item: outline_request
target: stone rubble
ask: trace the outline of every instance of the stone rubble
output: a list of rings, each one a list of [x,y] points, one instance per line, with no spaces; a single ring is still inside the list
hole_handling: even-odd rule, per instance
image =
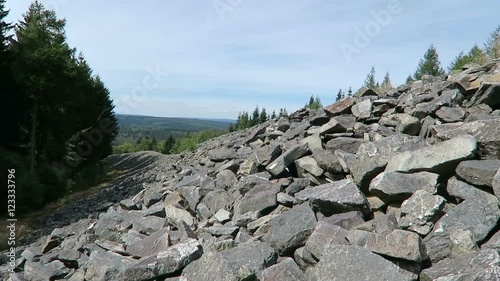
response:
[[[363,87],[352,96],[318,110],[301,109],[286,118],[269,121],[247,130],[230,133],[201,144],[194,150],[175,155],[165,155],[149,152],[110,156],[107,161],[111,168],[123,172],[106,190],[68,205],[46,216],[36,225],[40,229],[25,237],[25,245],[18,248],[15,273],[10,275],[4,254],[0,260],[0,280],[139,281],[243,281],[256,280],[311,281],[380,280],[389,281],[500,280],[500,79],[500,61],[493,62],[451,75],[445,80],[430,76],[382,93]]]

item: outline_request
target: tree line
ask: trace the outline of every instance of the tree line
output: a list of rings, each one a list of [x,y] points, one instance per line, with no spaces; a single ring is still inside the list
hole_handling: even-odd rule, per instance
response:
[[[118,131],[117,121],[109,91],[100,77],[93,72],[84,55],[68,44],[65,32],[66,20],[57,18],[54,11],[45,8],[41,1],[34,1],[23,15],[21,20],[14,24],[5,21],[9,12],[6,8],[4,0],[0,0],[0,76],[3,80],[0,84],[0,92],[3,98],[2,107],[1,128],[5,131],[0,136],[0,165],[3,171],[10,169],[16,169],[16,195],[18,211],[26,211],[37,208],[68,193],[76,186],[94,183],[102,173],[100,161],[112,152],[112,143]]]
[[[498,26],[489,36],[482,49],[478,44],[473,45],[467,53],[461,51],[450,64],[447,71],[442,67],[437,50],[433,44],[431,44],[424,54],[423,58],[420,60],[416,70],[413,74],[407,75],[406,84],[416,80],[421,80],[424,75],[430,75],[440,77],[444,77],[448,74],[451,74],[462,69],[466,64],[477,64],[481,65],[485,63],[489,60],[495,59],[500,57],[500,26]],[[374,90],[385,92],[392,88],[389,72],[386,73],[382,82],[380,84],[375,77],[375,67],[373,66],[367,75],[363,85]]]

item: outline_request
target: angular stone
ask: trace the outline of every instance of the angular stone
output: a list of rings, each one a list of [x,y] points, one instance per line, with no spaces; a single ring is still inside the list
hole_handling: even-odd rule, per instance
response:
[[[297,200],[292,196],[282,192],[281,192],[277,194],[277,201],[278,203],[288,207],[291,207],[297,203]]]
[[[401,208],[401,216],[398,223],[401,228],[413,231],[423,236],[427,235],[431,230],[437,220],[442,216],[446,201],[444,198],[438,195],[434,195],[424,190],[418,190],[409,198],[402,203]]]
[[[459,108],[446,107],[442,107],[436,112],[436,116],[446,123],[459,122],[466,118],[466,113],[463,109]]]
[[[474,242],[478,243],[487,237],[490,232],[495,228],[500,217],[500,210],[498,206],[498,200],[493,195],[485,194],[466,200],[450,210],[435,225],[432,231],[424,240],[431,261],[436,262],[450,256],[451,252],[451,247],[450,234],[458,229],[461,230],[470,230],[475,240]]]
[[[316,226],[313,233],[309,237],[305,244],[305,249],[311,253],[317,260],[321,260],[323,254],[323,250],[330,244],[343,245],[349,245],[346,239],[348,235],[348,231],[338,226],[323,221],[319,221]]]
[[[162,251],[167,250],[170,245],[170,236],[167,229],[160,229],[147,237],[133,244],[129,245],[126,249],[127,252],[132,255],[138,257],[143,257],[153,255]]]
[[[298,200],[311,202],[313,206],[326,215],[331,215],[336,213],[340,213],[348,211],[358,210],[367,215],[370,214],[370,209],[366,197],[352,181],[348,180],[339,181],[310,188],[301,191],[295,194],[295,196]]]
[[[321,126],[319,130],[319,134],[321,135],[333,133],[341,133],[346,132],[347,129],[339,122],[334,118],[332,118],[329,122]]]
[[[458,229],[450,232],[451,250],[451,256],[452,258],[460,256],[467,253],[474,252],[478,250],[478,246],[475,241],[470,230],[464,230]]]
[[[391,262],[361,247],[357,246],[330,245],[325,251],[318,265],[313,269],[309,280],[324,281],[371,280],[366,278],[376,276],[373,280],[396,281],[413,281],[418,280],[414,276],[406,272]]]
[[[470,107],[481,104],[486,104],[495,109],[500,107],[500,82],[483,82],[478,90],[466,105],[466,107]]]
[[[208,155],[209,159],[215,162],[219,162],[230,159],[234,159],[236,156],[236,152],[234,149],[230,148],[221,148],[219,149],[213,149],[208,152]]]
[[[386,172],[398,171],[405,172],[426,171],[447,174],[454,170],[460,161],[467,159],[473,158],[477,148],[477,142],[472,136],[460,136],[447,141],[446,141],[424,148],[412,151],[402,152],[392,157],[389,161],[386,168]]]
[[[397,114],[396,117],[397,123],[395,128],[397,132],[399,132],[410,135],[415,135],[415,136],[419,135],[419,133],[421,129],[421,124],[419,119],[414,117],[407,114]]]
[[[400,152],[418,149],[425,145],[421,138],[405,135],[394,135],[378,141],[368,142],[361,145],[357,152],[353,167],[349,170],[352,173],[355,183],[359,185],[363,190],[367,190],[370,182],[377,174],[383,171],[390,158]]]
[[[445,281],[450,280],[486,280],[500,280],[500,251],[491,249],[481,251],[463,255],[456,258],[443,260],[433,264],[432,267],[423,270],[420,276],[420,281],[426,281],[441,280]]]
[[[431,131],[436,138],[443,140],[448,140],[463,135],[471,135],[476,139],[478,147],[478,153],[481,159],[500,159],[500,118],[494,118],[496,119],[474,121],[476,122],[451,124],[435,125],[431,127]]]
[[[62,262],[58,261],[54,261],[47,264],[42,265],[41,263],[33,262],[27,262],[24,266],[24,276],[29,280],[37,281],[40,280],[59,280],[64,278],[69,273],[69,269],[66,268]]]
[[[47,237],[45,242],[42,246],[42,253],[44,253],[44,254],[48,252],[54,248],[60,245],[66,237],[66,235],[59,229],[54,229],[51,234]]]
[[[233,263],[225,258],[222,254],[214,252],[207,252],[199,259],[186,266],[182,272],[181,280],[192,281],[244,281],[255,280],[255,274],[247,267],[243,265]]]
[[[295,160],[295,162],[296,166],[299,173],[308,172],[317,177],[323,176],[324,170],[319,167],[318,164],[315,159],[311,156],[306,156]]]
[[[278,175],[282,173],[286,168],[296,160],[306,154],[308,150],[307,144],[297,144],[288,149],[285,153],[280,156],[265,168],[273,175]]]
[[[306,281],[306,278],[301,270],[292,258],[286,258],[277,264],[267,268],[262,273],[261,281],[278,281],[276,280],[285,281]]]
[[[325,217],[319,220],[325,222],[326,222],[330,224],[336,225],[348,230],[356,226],[364,223],[363,216],[362,212],[356,211],[353,211],[344,213],[336,214],[335,214],[329,217]]]
[[[234,209],[235,211],[235,216],[240,216],[248,212],[255,212],[261,213],[267,210],[277,206],[276,195],[280,190],[280,187],[277,185],[268,184],[266,185],[258,185],[246,193],[244,197],[236,201]]]
[[[166,218],[174,222],[180,220],[184,222],[189,226],[193,226],[195,222],[195,220],[189,212],[183,209],[176,207],[172,205],[167,205],[169,206],[165,206],[165,210]]]
[[[321,149],[315,149],[312,156],[316,161],[319,167],[323,170],[327,172],[332,174],[336,174],[343,173],[343,169],[337,156],[333,153],[327,150]]]
[[[288,194],[293,195],[298,192],[310,185],[310,181],[309,179],[301,178],[294,178],[292,183],[285,189],[285,192]]]
[[[328,141],[325,145],[325,148],[333,152],[339,149],[346,152],[351,153],[353,154],[357,152],[361,144],[365,143],[366,141],[367,140],[356,138],[340,137]]]
[[[281,255],[292,252],[297,248],[303,246],[309,236],[313,231],[316,225],[316,218],[314,213],[308,203],[303,203],[305,204],[298,205],[278,216],[273,218],[270,223],[270,230],[263,236],[263,241],[268,243]]]
[[[227,189],[233,187],[237,184],[238,181],[235,174],[232,171],[228,170],[224,170],[217,174],[216,179],[216,188],[225,189]],[[241,170],[241,165],[240,168]]]
[[[251,155],[248,160],[255,163],[258,166],[263,165],[261,166],[265,166],[267,165],[276,159],[282,152],[281,146],[277,143],[274,143],[263,147],[253,151]]]
[[[186,266],[202,256],[203,252],[201,245],[194,239],[191,239],[181,242],[155,255],[143,258],[133,264],[126,266],[125,270],[120,274],[116,280],[123,281],[144,281],[166,276],[182,269]]]
[[[493,190],[495,195],[500,199],[500,169],[499,169],[494,176],[492,183]]]
[[[277,255],[273,248],[269,244],[261,242],[247,242],[249,243],[242,244],[230,249],[220,252],[224,257],[228,261],[233,264],[247,267],[253,274],[259,278],[263,270],[268,267],[276,263]]]
[[[233,203],[234,203],[234,199],[227,191],[221,190],[215,190],[207,193],[201,202],[208,207],[208,208],[212,214],[215,214],[218,210],[222,209],[226,209],[228,210],[232,209]]]
[[[422,262],[428,259],[427,254],[421,238],[417,233],[397,229],[385,235],[384,235],[357,230],[358,231],[351,231],[347,237],[350,244],[360,246],[372,252],[391,257],[416,262]]]
[[[351,110],[354,116],[360,119],[365,119],[370,118],[373,107],[372,101],[368,99],[358,103],[351,108]]]
[[[387,203],[397,202],[401,202],[409,198],[412,194],[418,190],[424,190],[430,193],[435,194],[437,190],[439,175],[427,172],[421,172],[410,174],[406,174],[395,172],[383,172],[373,179],[369,186],[369,190],[371,193]]]
[[[119,280],[118,277],[125,269],[128,266],[133,263],[133,260],[129,259],[117,254],[110,252],[92,252],[88,263],[86,266],[85,280]]]
[[[224,226],[212,226],[203,230],[215,236],[226,236],[230,235],[231,236],[235,235],[239,228],[240,227],[234,226],[226,226],[222,225]]]
[[[220,209],[217,213],[214,214],[214,218],[218,221],[222,223],[224,223],[230,220],[231,218],[231,213],[228,211],[224,209]]]
[[[471,184],[479,186],[485,186],[492,187],[494,177],[496,173],[500,168],[500,160],[471,160],[467,161],[464,161],[459,164],[455,170],[457,175],[462,179]]]
[[[398,229],[398,225],[396,217],[394,213],[390,213],[378,216],[371,220],[352,228],[356,230],[361,230],[369,232],[378,233],[376,234],[386,235],[392,232],[396,229]]]
[[[326,112],[334,116],[339,115],[345,113],[349,113],[351,112],[351,108],[355,103],[354,99],[351,97],[347,97],[349,98],[342,99],[333,104],[329,105],[324,108]]]

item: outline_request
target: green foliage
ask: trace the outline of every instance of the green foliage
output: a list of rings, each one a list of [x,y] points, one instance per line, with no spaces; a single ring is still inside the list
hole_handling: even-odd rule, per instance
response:
[[[370,71],[367,75],[364,82],[364,86],[374,90],[377,88],[376,85],[375,70],[374,66],[373,65]]]
[[[18,210],[33,210],[70,192],[74,185],[85,186],[96,180],[102,174],[97,172],[101,160],[112,152],[112,143],[118,132],[118,124],[114,114],[114,108],[109,91],[99,77],[92,74],[92,70],[85,60],[82,54],[77,55],[76,50],[68,45],[65,33],[65,20],[58,19],[54,11],[46,9],[40,1],[34,1],[15,28],[15,40],[9,40],[10,25],[3,20],[7,14],[4,0],[0,0],[0,76],[2,80],[0,87],[3,99],[2,118],[2,128],[8,132],[0,137],[0,145],[3,150],[2,164],[20,170],[17,185],[19,191]]]
[[[191,133],[187,135],[187,136],[176,141],[175,145],[173,146],[172,153],[179,153],[187,150],[191,151],[195,149],[197,145],[203,142],[222,135],[228,132],[226,131],[216,131],[210,130],[208,131],[204,131],[195,133]]]
[[[476,45],[475,44],[467,54],[464,54],[464,52],[460,52],[458,56],[453,60],[449,68],[449,72],[460,70],[467,64],[475,63],[481,65],[485,63],[486,61],[486,55],[483,50]]]
[[[336,97],[336,101],[338,101],[342,99],[342,97],[343,99],[345,95],[342,89],[339,89],[339,90]]]
[[[352,87],[349,87],[348,93],[348,97],[352,97],[353,95]]]
[[[391,81],[389,72],[387,71],[382,82],[381,86],[381,90],[384,92],[386,92],[393,88],[392,83]]]
[[[490,35],[485,44],[485,52],[488,56],[491,59],[495,59],[500,57],[500,24]]]
[[[323,106],[319,97],[319,96],[314,97],[312,94],[311,96],[308,103],[304,106],[307,108],[312,109],[318,109],[323,107]]]
[[[411,74],[409,74],[406,80],[406,84],[408,84],[414,81],[414,79]]]
[[[414,80],[421,80],[423,75],[430,75],[440,77],[444,77],[445,73],[444,69],[442,68],[436,48],[431,43],[431,45],[426,52],[423,57],[420,61],[416,71],[414,75]]]

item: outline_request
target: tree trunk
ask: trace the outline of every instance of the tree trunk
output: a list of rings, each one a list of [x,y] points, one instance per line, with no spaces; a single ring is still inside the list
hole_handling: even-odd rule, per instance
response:
[[[31,131],[30,146],[30,172],[34,172],[36,160],[36,137],[37,133],[38,103],[38,99],[34,97],[34,102],[32,112],[33,110],[32,117]]]

